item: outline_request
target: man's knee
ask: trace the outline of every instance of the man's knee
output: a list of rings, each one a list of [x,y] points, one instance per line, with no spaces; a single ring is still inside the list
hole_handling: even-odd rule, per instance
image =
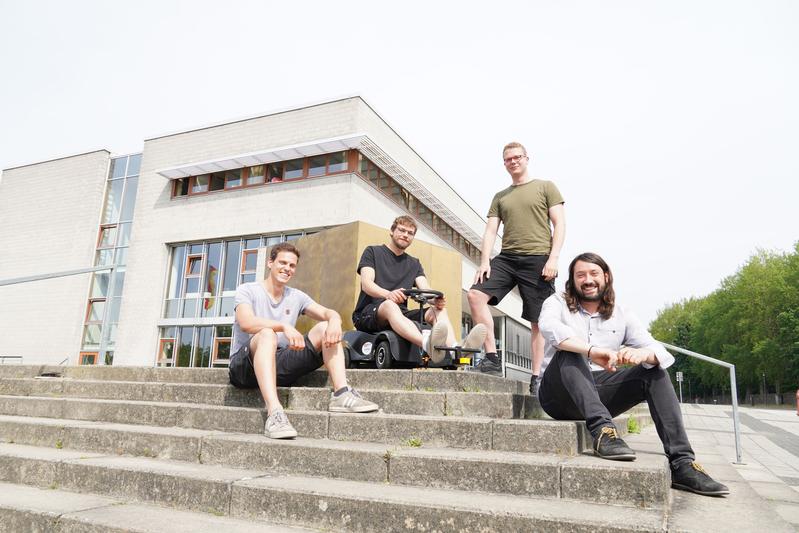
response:
[[[380,305],[377,312],[377,316],[380,318],[386,318],[393,315],[401,314],[401,310],[398,304],[390,300],[384,300]]]
[[[467,299],[471,307],[478,306],[487,305],[489,299],[489,295],[477,289],[470,289],[467,294]]]
[[[325,332],[327,330],[328,322],[326,321],[321,321],[314,325],[308,333],[308,338],[316,351],[319,351],[321,347]]]
[[[274,354],[277,347],[277,334],[270,328],[264,328],[250,338],[250,353],[254,360],[256,355],[261,353]]]

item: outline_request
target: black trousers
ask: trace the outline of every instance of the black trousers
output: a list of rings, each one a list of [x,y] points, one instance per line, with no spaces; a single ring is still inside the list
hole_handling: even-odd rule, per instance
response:
[[[695,456],[685,431],[678,401],[672,384],[667,372],[658,366],[648,369],[640,365],[622,368],[615,372],[601,371],[592,371],[585,356],[570,352],[558,351],[546,368],[539,391],[539,397],[542,407],[547,414],[556,420],[585,420],[589,431],[595,439],[606,425],[614,428],[612,418],[621,414],[643,401],[647,401],[656,429],[673,470],[683,464],[694,460]]]

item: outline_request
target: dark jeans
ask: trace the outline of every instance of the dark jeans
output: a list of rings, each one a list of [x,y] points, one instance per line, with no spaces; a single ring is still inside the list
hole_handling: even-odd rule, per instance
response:
[[[569,352],[558,351],[545,370],[538,396],[544,411],[556,420],[585,420],[589,431],[595,439],[603,426],[613,427],[612,418],[621,414],[643,401],[647,402],[660,439],[673,469],[683,464],[694,460],[695,456],[685,431],[678,401],[672,384],[666,371],[659,367],[648,369],[640,365],[622,368],[614,372],[592,371],[585,356]]]

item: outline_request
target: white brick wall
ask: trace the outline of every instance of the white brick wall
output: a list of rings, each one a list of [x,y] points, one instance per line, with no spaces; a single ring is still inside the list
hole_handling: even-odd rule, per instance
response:
[[[0,279],[4,279],[48,273],[92,266],[109,158],[108,151],[96,151],[91,153],[5,170],[0,185]],[[0,355],[23,355],[25,363],[57,363],[68,357],[71,364],[77,362],[83,318],[85,313],[90,275],[85,275],[0,287],[0,329]]]

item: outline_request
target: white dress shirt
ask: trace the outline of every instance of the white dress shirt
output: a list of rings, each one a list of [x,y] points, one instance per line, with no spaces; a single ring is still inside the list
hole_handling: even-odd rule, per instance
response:
[[[648,331],[633,314],[616,305],[610,318],[605,320],[598,313],[592,314],[579,306],[577,312],[571,313],[562,294],[552,294],[544,303],[538,323],[541,332],[545,339],[545,355],[541,371],[541,376],[558,349],[558,345],[569,338],[578,338],[593,346],[618,350],[623,346],[649,349],[654,352],[661,368],[666,368],[674,362],[674,357],[658,342],[654,339]],[[591,370],[603,370],[601,366],[591,363]],[[651,368],[655,365],[642,363],[647,368]]]

